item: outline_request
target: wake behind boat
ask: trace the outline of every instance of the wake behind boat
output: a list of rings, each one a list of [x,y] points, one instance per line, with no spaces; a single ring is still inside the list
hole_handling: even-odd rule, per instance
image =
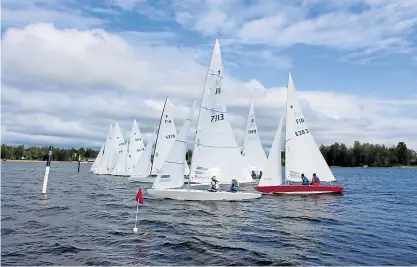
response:
[[[291,73],[289,77],[287,92],[286,123],[285,162],[285,174],[286,182],[298,183],[302,182],[302,176],[314,174],[312,179],[316,179],[315,173],[317,173],[321,180],[315,185],[308,185],[309,182],[305,176],[307,184],[301,185],[283,185],[281,169],[281,157],[272,160],[268,159],[264,174],[259,183],[254,189],[262,193],[283,194],[317,194],[340,193],[344,190],[343,186],[320,185],[320,182],[332,182],[336,180],[319,149],[314,139],[303,115],[302,110],[297,97],[295,87],[292,80]],[[281,154],[282,118],[281,120],[270,153]]]

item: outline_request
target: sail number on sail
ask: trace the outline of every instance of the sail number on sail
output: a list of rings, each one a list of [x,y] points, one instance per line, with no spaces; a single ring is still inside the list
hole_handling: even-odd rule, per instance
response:
[[[168,139],[175,138],[175,134],[169,134],[171,135],[166,135],[167,140]]]
[[[300,119],[296,119],[296,123],[298,124],[305,123],[305,122],[304,118],[298,118]]]
[[[142,141],[142,139],[140,138],[135,138],[135,141]]]
[[[256,129],[251,129],[247,131],[249,132],[247,133],[251,134],[255,134],[257,132]]]
[[[303,135],[309,133],[309,130],[308,129],[305,129],[301,130],[295,131],[295,135],[298,136]]]
[[[217,121],[224,120],[224,115],[222,112],[221,114],[213,115],[211,115],[211,122],[215,122]]]

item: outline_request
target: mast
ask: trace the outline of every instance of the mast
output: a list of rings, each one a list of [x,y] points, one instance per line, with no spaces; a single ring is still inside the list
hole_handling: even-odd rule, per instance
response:
[[[287,173],[287,157],[288,153],[287,146],[287,141],[289,141],[287,138],[287,122],[288,104],[288,88],[290,80],[291,79],[292,81],[292,76],[290,71],[289,73],[289,79],[287,85],[287,94],[286,101],[285,118],[286,128],[285,139],[285,143],[284,141],[285,147],[285,154],[284,152],[285,159],[284,157],[285,163],[285,176],[284,174],[285,179],[284,184],[288,184],[287,178],[287,174],[291,173],[289,169]],[[282,158],[282,157],[283,156],[279,157]]]
[[[164,112],[166,105],[168,97],[166,97],[166,98],[163,109],[162,111],[160,120],[158,128],[157,135],[155,143],[154,157],[151,164],[151,167],[149,176],[151,176],[153,168],[153,164],[155,159],[155,152],[157,147],[157,143],[159,135],[160,128],[163,117]]]
[[[209,64],[207,70],[207,72],[203,88],[202,95],[199,108],[197,122],[196,126],[195,137],[193,145],[192,158],[191,163],[189,176],[188,183],[188,190],[190,186],[191,172],[192,172],[195,160],[194,159],[194,153],[196,148],[197,134],[199,129],[199,125],[201,110],[204,97],[205,89],[206,84],[208,76],[212,74],[209,73],[210,69],[211,62],[213,55],[213,53],[212,53]],[[218,41],[218,39],[217,37],[215,44],[215,46]]]

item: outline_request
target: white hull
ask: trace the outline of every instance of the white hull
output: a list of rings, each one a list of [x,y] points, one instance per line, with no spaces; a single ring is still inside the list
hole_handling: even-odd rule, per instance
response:
[[[153,184],[156,178],[157,177],[134,177],[130,176],[128,179],[129,181],[133,181],[143,183],[149,183]],[[188,183],[188,178],[184,178],[184,184],[187,183]]]
[[[238,201],[254,199],[260,198],[263,194],[256,193],[252,193],[238,192],[234,193],[225,191],[216,192],[212,192],[204,190],[186,189],[153,189],[151,188],[146,191],[151,195],[160,198],[164,198],[178,200],[183,200],[206,201]]]

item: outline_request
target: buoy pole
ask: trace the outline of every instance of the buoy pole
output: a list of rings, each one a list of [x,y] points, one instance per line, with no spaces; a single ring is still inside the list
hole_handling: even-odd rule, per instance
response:
[[[50,165],[52,157],[52,146],[50,146],[49,149],[48,156],[46,164],[46,168],[45,169],[43,185],[42,192],[43,195],[46,195],[46,191],[48,180],[50,168]]]
[[[80,164],[81,160],[80,155],[78,155],[78,172],[80,172]]]

